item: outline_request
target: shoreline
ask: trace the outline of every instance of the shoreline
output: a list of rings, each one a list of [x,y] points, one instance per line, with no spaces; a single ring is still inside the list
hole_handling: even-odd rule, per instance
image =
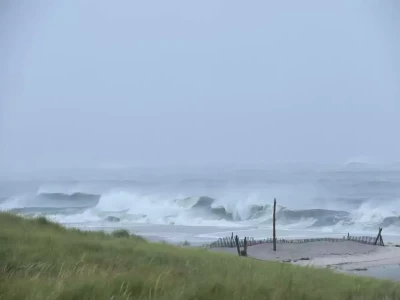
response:
[[[237,234],[241,237],[250,237],[256,240],[262,240],[272,236],[272,228],[268,225],[251,225],[231,227],[208,225],[191,226],[166,224],[132,223],[124,223],[98,224],[89,226],[85,223],[60,223],[55,220],[49,219],[68,228],[77,228],[89,231],[104,231],[108,232],[119,229],[125,229],[132,233],[137,234],[152,240],[163,240],[169,243],[176,244],[187,241],[191,244],[202,245],[210,244],[216,241],[220,238],[230,237],[232,233]],[[349,233],[347,231],[327,232],[323,231],[318,228],[282,228],[278,227],[276,231],[279,238],[291,240],[300,239],[331,238],[341,239]],[[385,242],[400,243],[400,236],[393,237],[384,234]],[[376,235],[376,232],[355,232],[351,236],[359,237],[367,235],[372,236]]]

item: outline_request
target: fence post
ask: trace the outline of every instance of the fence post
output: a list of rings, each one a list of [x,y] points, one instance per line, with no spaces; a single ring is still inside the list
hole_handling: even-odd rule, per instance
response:
[[[244,241],[244,252],[243,250],[244,254],[243,252],[244,255],[242,256],[247,256],[247,242],[248,242],[245,236]]]
[[[276,224],[276,199],[274,199],[274,203],[273,218],[273,251],[276,251],[276,226],[275,228]]]
[[[240,256],[240,252],[239,239],[237,234],[235,237],[235,238],[237,250],[239,256]]]

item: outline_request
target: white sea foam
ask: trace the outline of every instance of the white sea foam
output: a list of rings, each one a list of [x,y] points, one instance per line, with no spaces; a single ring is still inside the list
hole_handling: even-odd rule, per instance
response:
[[[16,195],[0,203],[0,210],[24,212],[24,209],[33,208],[53,219],[66,224],[101,224],[110,223],[106,218],[111,216],[119,219],[119,224],[158,224],[192,226],[271,226],[273,199],[278,198],[277,222],[280,229],[309,228],[323,232],[339,232],[346,231],[357,232],[376,231],[377,226],[383,226],[389,230],[400,227],[397,218],[400,211],[400,173],[374,173],[369,170],[353,172],[310,173],[277,174],[276,178],[268,172],[264,183],[257,176],[242,183],[233,176],[230,181],[186,180],[174,184],[162,182],[158,185],[142,185],[137,182],[114,181],[50,183],[40,185],[35,193],[27,195]],[[64,208],[64,212],[54,213],[54,209],[49,213],[45,208]],[[68,207],[80,209],[67,211]],[[42,212],[35,208],[44,208]]]

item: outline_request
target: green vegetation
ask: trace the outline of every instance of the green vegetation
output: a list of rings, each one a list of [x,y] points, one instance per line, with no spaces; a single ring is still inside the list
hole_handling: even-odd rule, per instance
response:
[[[186,239],[185,241],[181,243],[181,246],[190,246],[191,245],[190,242],[189,243]]]
[[[130,237],[130,233],[128,231],[124,229],[121,229],[119,230],[114,231],[110,234],[114,237],[121,238],[128,238]]]
[[[291,299],[295,300],[308,299],[400,299],[400,285],[393,282],[336,274],[329,270],[306,268],[273,262],[267,262],[220,253],[211,253],[204,249],[181,248],[159,243],[149,243],[138,237],[126,235],[123,231],[110,235],[103,232],[87,232],[66,229],[43,218],[29,220],[0,212],[0,300],[41,299],[170,299],[174,300],[183,299],[230,299]]]

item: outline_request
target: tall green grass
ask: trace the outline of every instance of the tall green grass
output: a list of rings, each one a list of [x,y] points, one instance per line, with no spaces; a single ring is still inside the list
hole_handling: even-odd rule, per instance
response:
[[[71,229],[66,229],[43,218],[29,220],[0,212],[0,300],[27,299],[114,299],[196,299],[200,300],[219,299],[278,299],[319,299],[323,300],[340,299],[400,299],[400,285],[392,282],[360,277],[347,276],[326,270],[300,267],[274,262],[267,262],[220,253],[211,253],[204,249],[198,249],[147,242],[140,238],[128,235],[123,230],[111,235],[101,232],[87,232]]]

